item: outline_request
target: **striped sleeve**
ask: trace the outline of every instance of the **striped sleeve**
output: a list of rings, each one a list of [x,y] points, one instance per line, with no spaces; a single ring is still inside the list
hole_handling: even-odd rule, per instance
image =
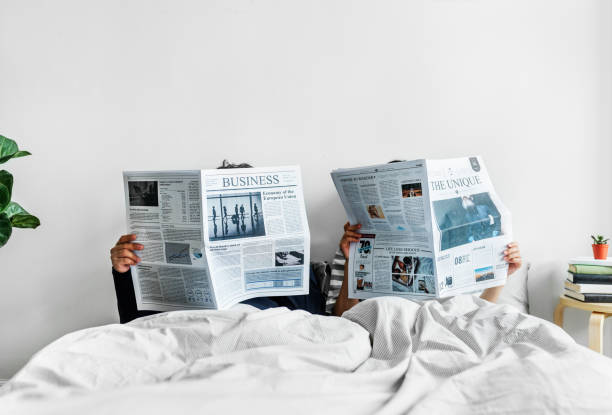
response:
[[[344,268],[346,260],[342,252],[338,250],[335,255],[331,265],[331,273],[329,283],[329,289],[326,301],[326,314],[333,314],[333,309],[339,295],[344,276]]]

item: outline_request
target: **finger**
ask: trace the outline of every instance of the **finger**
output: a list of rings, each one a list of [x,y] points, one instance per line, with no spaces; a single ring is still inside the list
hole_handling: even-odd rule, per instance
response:
[[[511,261],[520,261],[522,259],[520,255],[511,255],[506,257]]]
[[[522,262],[522,258],[521,257],[517,255],[518,256],[508,256],[504,257],[504,260],[509,263],[518,263]]]
[[[518,251],[521,249],[517,246],[519,245],[513,245],[509,247],[505,250],[512,251]]]
[[[346,230],[349,231],[356,231],[362,227],[362,225],[360,224],[350,225]]]
[[[129,244],[121,244],[116,246],[112,248],[110,252],[112,256],[121,251],[124,249],[127,249],[131,251],[139,251],[144,249],[144,246],[140,244],[131,244],[127,243]]]
[[[118,250],[111,258],[119,259],[120,258],[127,258],[132,259],[136,261],[140,261],[140,259],[136,254],[131,251],[126,249],[121,249],[123,250]]]
[[[127,258],[121,258],[116,261],[116,265],[136,265],[137,263],[137,262],[131,259]]]
[[[128,260],[133,262],[133,264],[137,264],[141,262],[141,259],[138,257],[111,257],[111,262],[114,264],[120,263],[123,261]]]
[[[350,225],[351,224],[347,221],[344,225],[344,230],[346,231]]]
[[[361,238],[357,237],[345,236],[345,238],[344,236],[340,242],[340,245],[347,244],[354,242],[359,242]]]
[[[143,250],[144,248],[145,247],[141,244],[135,243],[124,243],[122,244],[118,244],[116,247],[116,248],[121,249],[128,249],[133,251],[136,250]]]
[[[519,245],[515,243],[511,243],[510,245],[509,243],[506,249],[519,249]]]
[[[117,244],[129,242],[134,241],[137,237],[137,235],[135,234],[127,234],[121,236],[118,241]]]
[[[512,250],[508,250],[504,251],[504,256],[520,255],[520,251],[518,249],[514,249]]]
[[[513,241],[514,242],[510,242],[507,246],[509,248],[514,247],[518,247],[518,243]]]
[[[357,232],[348,231],[343,235],[353,237],[357,237],[357,238],[361,237],[361,233]]]
[[[351,243],[355,243],[359,242],[359,239],[357,238],[347,238],[343,240],[340,245],[344,246],[345,245],[350,245]]]
[[[520,252],[511,252],[507,254],[506,253],[506,257],[513,258],[521,257],[521,256]]]

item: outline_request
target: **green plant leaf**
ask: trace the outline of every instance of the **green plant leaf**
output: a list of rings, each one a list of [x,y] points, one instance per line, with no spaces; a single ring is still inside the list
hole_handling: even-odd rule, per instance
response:
[[[7,207],[10,201],[11,195],[8,189],[5,185],[0,183],[0,212],[4,211],[6,207]]]
[[[0,183],[4,185],[8,188],[9,194],[13,193],[12,192],[13,182],[13,178],[12,174],[5,170],[0,170]]]
[[[11,199],[11,195],[13,183],[13,176],[5,170],[0,170],[0,212],[4,211],[4,210],[9,203]]]
[[[15,153],[12,158],[16,158],[23,157],[31,155],[32,154],[28,151],[19,151]]]
[[[18,228],[29,228],[34,229],[36,228],[41,224],[38,218],[32,215],[25,213],[19,213],[11,217],[10,220],[12,226]]]
[[[13,154],[11,154],[4,156],[0,156],[0,164],[2,164],[6,162],[12,158],[13,158]]]
[[[12,232],[12,227],[11,223],[9,219],[5,213],[0,213],[0,247],[4,246],[6,244],[10,237]]]
[[[28,212],[22,207],[17,203],[13,201],[11,201],[5,208],[2,212],[8,214],[6,215],[10,218],[9,219],[13,216],[17,214],[28,214]]]
[[[591,237],[593,240],[595,245],[607,244],[609,238],[606,239],[603,235],[597,235],[597,237],[591,235]]]
[[[0,164],[2,164],[13,158],[23,157],[31,154],[26,151],[19,151],[18,146],[15,141],[1,135],[0,136]]]
[[[0,156],[5,156],[9,154],[13,154],[19,151],[18,147],[15,141],[1,135],[0,136]]]

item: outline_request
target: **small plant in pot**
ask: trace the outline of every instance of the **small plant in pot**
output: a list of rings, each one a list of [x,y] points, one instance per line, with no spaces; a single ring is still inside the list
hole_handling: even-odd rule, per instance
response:
[[[592,245],[593,253],[595,259],[606,259],[608,254],[608,243],[609,238],[606,238],[602,235],[597,235],[597,237],[590,235],[594,242]]]

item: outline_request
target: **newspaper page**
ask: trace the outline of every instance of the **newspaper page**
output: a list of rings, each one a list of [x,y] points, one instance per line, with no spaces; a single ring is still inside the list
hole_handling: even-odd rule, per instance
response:
[[[249,298],[264,296],[284,296],[309,294],[310,237],[305,208],[300,170],[296,165],[291,167],[202,170],[203,195],[202,202],[206,218],[204,226],[205,249],[217,298],[219,308],[224,308]]]
[[[144,249],[137,252],[142,261],[136,266],[132,266],[132,275],[138,309],[165,311],[189,308],[216,308],[215,296],[204,251],[203,225],[201,195],[201,177],[200,170],[191,171],[139,172],[124,172],[124,183],[128,232],[138,235],[136,242],[143,244]]]
[[[481,157],[466,157],[454,159],[426,161],[430,189],[429,193],[433,220],[433,237],[440,296],[444,297],[469,292],[480,291],[487,288],[504,284],[507,277],[508,264],[503,260],[503,252],[506,246],[512,239],[511,215],[494,190],[484,163]]]
[[[351,244],[348,263],[348,281],[349,297],[362,299],[385,295],[401,296],[416,299],[442,297],[480,290],[505,283],[507,266],[503,259],[504,246],[511,240],[510,215],[495,193],[480,157],[465,158],[449,160],[416,160],[352,169],[342,169],[332,172],[332,177],[351,223],[362,223],[360,242]]]
[[[351,244],[348,263],[349,269],[348,289],[350,298],[364,299],[378,296],[393,295],[415,298],[431,298],[436,296],[435,266],[429,206],[427,179],[425,160],[417,160],[358,168],[336,170],[331,174],[351,224],[360,223],[362,236],[359,242]]]

